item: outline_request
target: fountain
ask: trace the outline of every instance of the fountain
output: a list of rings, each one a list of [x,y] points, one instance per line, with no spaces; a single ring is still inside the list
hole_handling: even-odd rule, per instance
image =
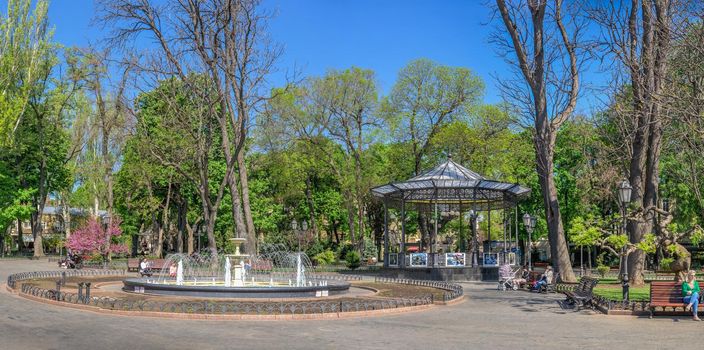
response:
[[[225,274],[224,279],[226,288],[231,286],[231,265],[230,258],[228,257],[226,257],[225,270]]]
[[[141,278],[128,278],[123,281],[125,291],[169,295],[178,295],[204,297],[264,298],[277,298],[310,297],[346,293],[351,285],[347,282],[327,279],[313,274],[314,269],[307,255],[301,252],[275,251],[266,254],[254,255],[240,254],[239,245],[245,240],[235,238],[235,254],[206,257],[192,256],[185,254],[172,254],[167,257],[162,271],[149,279]],[[176,277],[169,276],[168,269],[173,264],[178,264]]]
[[[177,269],[176,282],[177,285],[183,285],[183,261],[181,260],[179,260]],[[170,266],[172,265],[168,265],[166,266]]]

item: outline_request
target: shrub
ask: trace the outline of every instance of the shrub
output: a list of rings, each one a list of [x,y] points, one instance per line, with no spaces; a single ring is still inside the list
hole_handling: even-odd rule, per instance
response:
[[[598,265],[596,269],[597,269],[598,274],[603,278],[605,277],[606,273],[608,273],[610,269],[610,267],[606,265]]]
[[[346,254],[346,255],[345,259],[347,268],[353,270],[359,267],[361,263],[361,258],[358,252],[356,251],[351,251]]]
[[[127,253],[128,249],[126,245],[120,243],[116,243],[114,239],[121,236],[122,232],[119,226],[120,222],[118,218],[112,219],[111,227],[104,229],[102,224],[97,221],[92,217],[85,225],[75,231],[65,242],[65,246],[74,252],[78,252],[86,254],[97,254],[106,256],[110,254],[116,254]],[[112,238],[106,242],[106,235]]]
[[[663,271],[671,271],[671,267],[670,266],[674,261],[674,259],[672,258],[664,258],[660,261],[659,266],[659,268]]]
[[[370,239],[365,238],[364,243],[363,258],[366,260],[377,257],[377,248],[374,241]]]
[[[335,253],[330,250],[326,250],[324,251],[319,253],[314,256],[313,259],[318,265],[329,265],[335,262]]]
[[[315,257],[326,250],[324,245],[321,241],[317,241],[311,245],[306,251],[306,254],[309,256]]]
[[[345,243],[347,244],[341,245],[338,249],[338,259],[342,260],[346,260],[346,257],[349,252],[354,251],[355,251],[355,247],[351,244],[349,243]]]

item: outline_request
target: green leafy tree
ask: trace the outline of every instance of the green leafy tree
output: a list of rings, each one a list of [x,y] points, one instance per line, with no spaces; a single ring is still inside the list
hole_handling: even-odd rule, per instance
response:
[[[0,14],[0,144],[10,143],[20,123],[28,108],[28,103],[36,84],[41,84],[44,75],[46,57],[52,50],[53,45],[51,41],[53,34],[53,30],[49,29],[47,14],[49,2],[45,0],[32,1],[28,0],[7,0],[7,12]]]

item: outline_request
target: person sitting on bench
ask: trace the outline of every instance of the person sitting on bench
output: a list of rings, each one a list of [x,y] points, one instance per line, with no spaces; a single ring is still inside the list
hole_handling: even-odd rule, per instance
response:
[[[547,265],[545,272],[543,274],[539,280],[535,283],[534,288],[535,290],[540,291],[549,284],[552,283],[553,275],[553,273],[551,265]]]
[[[528,265],[523,265],[516,273],[516,277],[513,281],[516,286],[520,287],[528,282],[528,278],[530,277],[530,270],[528,269]]]
[[[695,270],[690,270],[687,275],[686,280],[682,284],[682,288],[683,302],[688,303],[685,310],[689,311],[691,308],[693,315],[693,320],[700,321],[700,319],[698,316],[698,309],[700,288],[698,282],[695,278]]]
[[[140,263],[139,268],[139,272],[141,276],[144,276],[151,277],[152,274],[150,270],[149,265],[146,258],[143,258]]]

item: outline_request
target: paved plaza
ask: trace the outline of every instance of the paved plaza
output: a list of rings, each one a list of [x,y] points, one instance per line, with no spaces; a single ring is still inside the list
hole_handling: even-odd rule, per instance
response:
[[[529,348],[552,349],[617,347],[624,349],[653,349],[674,348],[691,340],[697,340],[704,329],[704,322],[698,323],[684,317],[637,318],[628,316],[607,316],[587,311],[576,312],[561,309],[558,303],[561,295],[541,295],[523,292],[497,292],[493,283],[465,283],[466,301],[452,306],[435,307],[431,310],[379,317],[331,320],[265,321],[198,321],[106,315],[54,306],[26,300],[8,293],[3,285],[0,295],[0,349],[241,349],[522,349]],[[9,273],[53,269],[55,265],[44,262],[24,260],[0,260],[0,277],[4,283]]]

